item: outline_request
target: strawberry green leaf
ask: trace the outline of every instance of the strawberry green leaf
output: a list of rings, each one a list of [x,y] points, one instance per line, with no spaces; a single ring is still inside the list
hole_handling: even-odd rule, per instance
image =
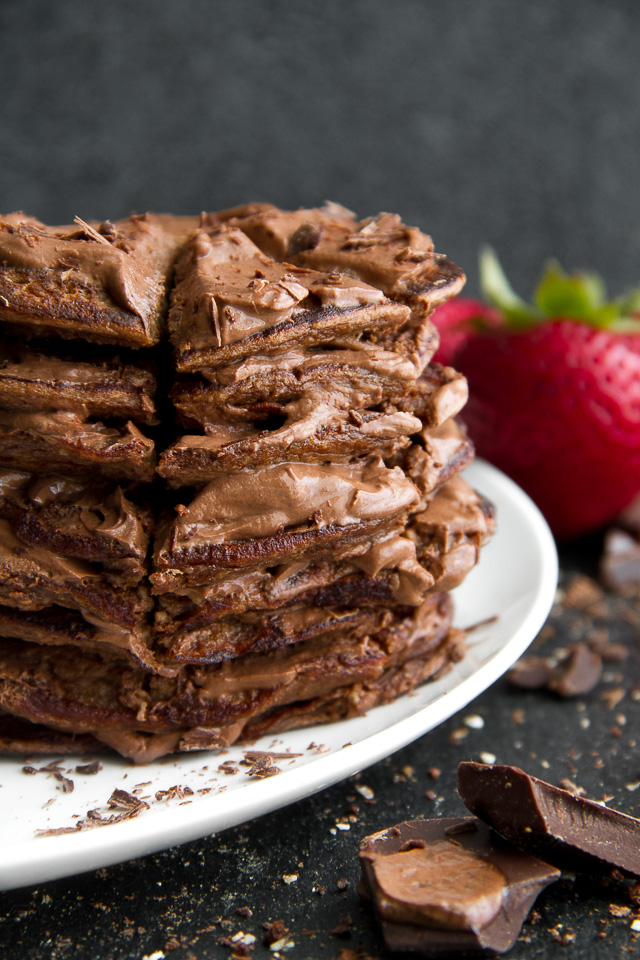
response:
[[[620,314],[623,316],[630,314],[640,313],[640,288],[639,288],[619,298],[618,302]]]
[[[545,315],[551,318],[566,318],[575,319],[599,327],[606,327],[618,316],[618,307],[614,304],[606,304],[605,299],[606,293],[604,284],[599,276],[593,273],[577,273],[569,276],[556,261],[551,261],[546,267],[534,295],[534,302]]]
[[[479,263],[480,271],[480,283],[483,296],[487,300],[501,311],[511,327],[524,327],[533,325],[539,319],[535,310],[517,295],[511,286],[493,249],[488,246],[481,250]]]
[[[610,324],[607,331],[622,334],[629,334],[636,335],[640,334],[640,320],[636,318],[627,316],[623,317],[620,317]]]

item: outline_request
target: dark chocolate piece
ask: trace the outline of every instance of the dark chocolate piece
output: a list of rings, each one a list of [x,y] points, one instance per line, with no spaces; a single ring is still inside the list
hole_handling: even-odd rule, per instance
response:
[[[640,820],[575,795],[529,775],[516,767],[505,765],[486,765],[469,761],[460,764],[458,770],[458,792],[469,810],[519,847],[540,856],[559,867],[571,870],[618,869],[631,876],[640,877]]]
[[[406,822],[364,839],[359,855],[363,874],[360,894],[373,902],[387,948],[393,950],[415,951],[432,956],[465,953],[505,952],[513,945],[537,895],[560,875],[558,870],[530,855],[513,848],[481,822],[473,818],[441,818]]]
[[[602,672],[602,660],[598,654],[583,643],[577,643],[571,648],[567,657],[559,663],[553,671],[548,684],[549,689],[563,697],[572,697],[589,693],[599,682]]]
[[[547,686],[552,676],[552,667],[548,658],[536,656],[525,656],[516,662],[506,675],[506,679],[513,685],[522,689],[539,689]]]
[[[605,537],[604,550],[601,562],[601,576],[604,583],[608,588],[616,592],[624,592],[640,588],[640,541],[629,533],[623,530],[615,528],[608,531]]]

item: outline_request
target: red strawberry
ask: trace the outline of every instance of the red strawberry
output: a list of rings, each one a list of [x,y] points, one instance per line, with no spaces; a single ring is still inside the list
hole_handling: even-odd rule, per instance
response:
[[[440,335],[440,342],[439,347],[433,359],[438,362],[448,366],[452,364],[453,357],[466,341],[473,337],[479,324],[490,327],[502,324],[501,315],[481,301],[468,298],[458,297],[439,306],[432,315],[431,319],[435,324]]]
[[[556,264],[548,267],[535,294],[535,306],[529,307],[512,292],[495,257],[487,251],[481,263],[484,291],[502,311],[503,327],[478,331],[455,351],[454,363],[469,379],[470,399],[464,415],[479,454],[503,469],[534,498],[558,537],[567,538],[587,533],[614,518],[640,490],[640,321],[627,315],[638,309],[639,294],[606,304],[601,281],[592,275],[567,277]]]

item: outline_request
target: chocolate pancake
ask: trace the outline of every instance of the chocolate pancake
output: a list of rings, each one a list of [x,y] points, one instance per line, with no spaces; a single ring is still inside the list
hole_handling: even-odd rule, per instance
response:
[[[410,304],[413,309],[429,310],[460,292],[466,280],[461,270],[435,251],[432,240],[417,228],[405,226],[398,215],[385,213],[358,222],[351,212],[336,204],[328,204],[321,208],[287,211],[266,204],[241,207],[219,213],[217,218],[241,229],[256,245],[271,257],[318,270],[346,273],[382,290],[391,299]]]
[[[48,227],[34,218],[18,213],[0,217],[0,321],[33,335],[52,334],[71,339],[80,338],[96,342],[136,347],[149,346],[158,342],[162,334],[167,280],[178,246],[198,225],[197,218],[144,215],[117,222],[91,223],[77,220],[75,226]]]
[[[15,717],[74,735],[90,735],[137,761],[145,762],[170,751],[221,747],[243,736],[254,736],[312,722],[362,714],[376,704],[395,697],[443,671],[463,654],[460,632],[450,630],[451,602],[447,596],[436,596],[415,611],[376,634],[349,641],[340,637],[311,640],[296,646],[240,658],[214,667],[185,667],[174,677],[151,676],[118,660],[87,654],[80,657],[73,648],[42,648],[34,658],[34,646],[11,640],[0,641],[0,708]]]
[[[176,587],[207,584],[219,580],[230,572],[311,559],[337,559],[355,552],[365,552],[370,541],[400,528],[408,511],[419,499],[418,490],[399,468],[387,469],[379,459],[370,459],[345,465],[292,463],[281,463],[235,474],[223,474],[208,483],[188,506],[176,507],[177,516],[157,538],[151,579],[158,592],[175,591]]]
[[[147,622],[146,611],[139,611],[130,618],[134,621],[124,628],[106,617],[101,618],[85,606],[82,612],[53,604],[39,609],[26,609],[0,604],[0,636],[22,640],[35,644],[59,647],[72,646],[81,650],[80,656],[85,652],[119,658],[142,667],[152,673],[170,675],[176,672],[176,663],[165,658],[159,659],[153,651],[154,638],[152,626]],[[34,651],[34,661],[41,655]]]
[[[460,584],[479,559],[480,548],[492,535],[495,529],[495,509],[491,503],[473,491],[462,477],[456,476],[444,484],[430,502],[426,510],[413,516],[411,524],[406,533],[415,542],[418,561],[432,575],[440,590],[450,591]]]
[[[33,413],[0,409],[0,458],[3,466],[42,474],[91,475],[108,479],[147,482],[153,479],[155,464],[155,444],[130,421],[114,425],[91,421],[76,413],[68,411]]]
[[[216,620],[197,629],[193,624],[176,623],[170,619],[165,620],[167,610],[156,610],[156,635],[155,652],[164,664],[203,663],[217,663],[243,656],[248,653],[256,653],[291,645],[319,636],[327,638],[337,634],[344,638],[355,638],[378,630],[394,619],[394,611],[386,607],[369,607],[335,610],[329,607],[295,606],[280,609],[274,612],[264,611],[250,611]]]
[[[316,345],[343,337],[376,336],[400,326],[408,320],[410,311],[404,306],[389,300],[376,288],[340,274],[321,272],[279,263],[264,255],[239,229],[222,226],[217,229],[199,231],[183,250],[176,264],[176,285],[172,293],[169,326],[179,372],[193,372],[257,354],[271,353],[295,345]]]
[[[156,419],[154,400],[156,379],[149,371],[130,363],[121,363],[117,358],[104,360],[97,358],[95,363],[68,356],[56,356],[42,344],[38,350],[0,345],[0,407],[26,412],[41,411],[67,411],[98,418],[112,417],[144,423],[153,423]]]
[[[119,487],[102,486],[82,478],[40,477],[33,474],[0,468],[0,518],[10,522],[14,535],[25,544],[50,550],[62,556],[80,559],[98,564],[105,579],[115,583],[136,583],[146,574],[145,562],[152,520],[150,512],[134,504]]]
[[[347,463],[357,457],[364,457],[376,454],[386,460],[411,444],[409,436],[422,428],[422,422],[412,415],[401,411],[379,412],[337,409],[326,404],[321,394],[316,397],[312,395],[285,408],[286,422],[273,430],[257,429],[249,425],[208,425],[205,435],[186,435],[161,454],[158,473],[168,480],[170,486],[201,485],[221,473],[236,473],[244,470],[283,462],[326,463]]]
[[[452,419],[435,428],[424,427],[419,434],[411,436],[412,444],[393,457],[386,461],[389,466],[401,466],[406,475],[414,482],[423,495],[430,495],[439,487],[459,473],[473,461],[475,451],[463,424]],[[423,498],[423,504],[426,509],[426,503]]]
[[[388,408],[383,412],[335,409],[327,405],[321,396],[311,397],[285,408],[287,419],[283,425],[269,430],[243,424],[208,425],[205,434],[185,435],[162,453],[157,472],[167,480],[170,486],[201,485],[220,474],[239,472],[247,468],[269,465],[284,461],[314,463],[346,463],[358,457],[377,454],[390,466],[400,466],[423,493],[428,492],[470,463],[473,457],[473,448],[462,427],[450,420],[432,429],[424,426],[424,421],[409,413]]]
[[[462,478],[454,477],[437,490],[426,507],[398,528],[385,531],[365,543],[354,537],[326,556],[321,542],[292,558],[289,542],[284,539],[284,549],[277,555],[277,538],[268,536],[264,549],[270,553],[261,559],[261,545],[254,541],[229,542],[229,555],[219,548],[209,561],[205,558],[198,564],[192,563],[187,538],[183,552],[173,551],[174,566],[169,565],[169,553],[151,576],[154,593],[182,595],[203,609],[208,609],[212,618],[254,609],[273,609],[291,603],[303,603],[312,605],[403,604],[418,605],[436,582],[441,590],[440,582],[457,585],[477,562],[480,548],[494,532],[493,507],[473,490]],[[193,528],[184,514],[180,528],[186,538]],[[336,599],[340,594],[338,583],[347,584],[344,603]],[[246,543],[247,554],[240,552],[240,546]]]
[[[288,364],[295,362],[295,351],[272,358],[256,358],[256,362],[243,361],[236,373],[242,376],[226,384],[219,381],[198,379],[180,380],[174,385],[171,396],[179,412],[178,419],[188,426],[204,426],[211,424],[245,422],[259,422],[269,418],[287,416],[287,407],[310,396],[320,396],[328,406],[345,410],[385,410],[390,407],[420,416],[433,427],[457,414],[466,403],[468,392],[465,378],[454,370],[433,363],[423,373],[394,382],[391,378],[385,378],[377,371],[366,376],[359,371],[352,358],[366,357],[368,344],[361,344],[360,351],[325,350],[321,363],[314,357],[312,366],[301,366],[289,371]],[[394,356],[387,351],[379,352],[387,357]]]
[[[152,606],[146,586],[141,585],[125,588],[109,584],[95,567],[84,561],[72,559],[55,554],[48,548],[29,546],[15,536],[8,521],[0,519],[0,603],[27,611],[37,611],[53,605],[57,605],[79,611],[87,621],[95,623],[118,639],[116,643],[126,648],[129,633],[146,624],[148,613]]]
[[[236,420],[260,419],[313,391],[321,390],[327,397],[337,392],[359,396],[355,406],[374,406],[386,400],[390,402],[401,399],[420,373],[422,368],[411,359],[365,341],[355,341],[348,347],[334,344],[312,348],[295,347],[271,356],[252,356],[224,366],[200,371],[202,377],[180,378],[173,387],[171,396],[181,418],[186,424]]]

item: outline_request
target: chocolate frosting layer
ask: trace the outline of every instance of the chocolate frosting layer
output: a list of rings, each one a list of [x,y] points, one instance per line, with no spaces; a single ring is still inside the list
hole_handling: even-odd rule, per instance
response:
[[[116,417],[148,423],[155,421],[154,395],[156,387],[155,377],[149,372],[132,364],[125,364],[115,361],[91,362],[54,356],[45,351],[3,347],[0,343],[0,406],[32,413],[34,409],[73,412],[84,418],[90,415]]]
[[[63,336],[80,337],[101,342],[138,346],[150,345],[159,339],[167,275],[178,245],[198,226],[195,218],[154,216],[146,214],[121,221],[88,224],[78,219],[76,226],[50,228],[33,218],[18,213],[0,216],[0,318],[38,332],[55,332]]]
[[[390,301],[376,288],[342,275],[315,271],[280,263],[264,255],[239,229],[223,226],[215,230],[198,232],[179,257],[169,319],[171,337],[177,352],[177,370],[191,371],[228,362],[255,352],[270,352],[299,341],[313,343],[325,342],[343,334],[358,336],[365,329],[384,330],[400,326],[408,317],[407,309]]]
[[[387,469],[380,459],[371,458],[362,462],[338,465],[322,464],[280,463],[239,474],[222,475],[205,486],[188,507],[179,509],[170,536],[171,548],[174,552],[182,546],[263,538],[275,535],[283,530],[310,524],[318,530],[326,526],[351,527],[367,520],[394,518],[408,510],[418,499],[417,489],[399,468]]]
[[[357,222],[353,214],[333,203],[322,208],[301,209],[290,213],[268,205],[258,210],[239,210],[223,212],[220,216],[241,229],[262,249],[271,256],[318,270],[339,271],[347,273],[382,290],[390,298],[421,305],[429,309],[459,292],[465,281],[464,274],[448,260],[435,253],[432,240],[417,228],[405,226],[398,215],[386,213]]]

